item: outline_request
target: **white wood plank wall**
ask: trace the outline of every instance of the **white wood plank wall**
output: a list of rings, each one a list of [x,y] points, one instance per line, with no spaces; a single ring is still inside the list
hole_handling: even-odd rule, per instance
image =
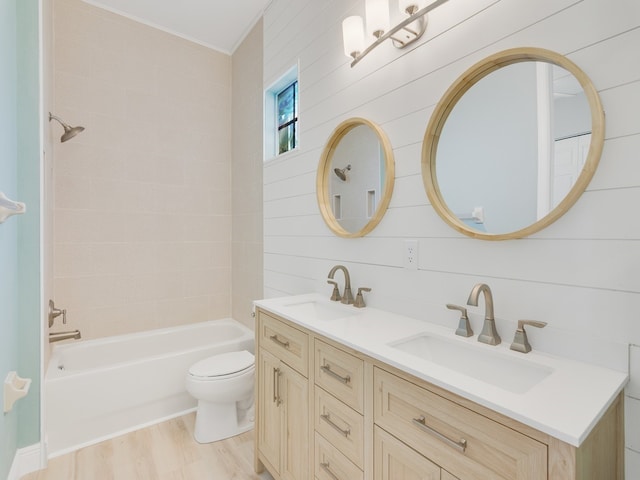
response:
[[[629,368],[629,345],[640,345],[640,161],[640,54],[640,4],[639,0],[452,0],[431,14],[427,32],[417,45],[401,51],[383,44],[353,69],[342,52],[341,20],[350,14],[364,15],[364,0],[274,0],[264,15],[264,82],[265,88],[299,60],[300,70],[300,149],[283,157],[264,162],[264,294],[270,297],[317,291],[331,294],[325,278],[331,266],[340,263],[349,267],[354,287],[369,286],[368,305],[455,327],[457,315],[445,309],[444,303],[464,303],[473,284],[483,281],[493,289],[498,328],[506,342],[510,341],[518,318],[546,320],[549,327],[529,333],[534,348],[625,371]],[[444,224],[431,207],[423,187],[420,164],[423,135],[436,103],[455,79],[477,61],[500,50],[524,46],[543,47],[566,55],[589,75],[600,94],[606,113],[606,141],[600,165],[587,191],[565,217],[532,237],[516,241],[490,242],[466,238]],[[381,125],[391,140],[396,162],[396,184],[390,207],[381,224],[364,239],[341,239],[332,235],[321,218],[315,198],[316,167],[324,144],[339,121],[361,115]],[[638,347],[632,347],[631,386],[627,390],[627,478],[640,478],[640,369]],[[403,241],[415,238],[419,243],[419,270],[402,269]],[[481,328],[482,306],[471,313],[475,329]]]

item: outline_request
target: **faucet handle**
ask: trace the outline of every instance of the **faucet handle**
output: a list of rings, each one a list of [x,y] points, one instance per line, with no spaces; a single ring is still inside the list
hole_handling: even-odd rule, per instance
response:
[[[461,314],[458,327],[455,333],[460,336],[469,337],[473,335],[473,332],[469,320],[467,313],[467,309],[464,307],[452,304],[446,304],[446,308],[453,310],[457,310],[461,312]]]
[[[49,327],[53,326],[54,319],[61,315],[63,319],[63,324],[67,323],[66,313],[67,313],[66,309],[60,309],[55,307],[53,300],[49,300],[49,308],[48,321]]]
[[[362,288],[358,288],[357,294],[353,306],[357,308],[361,308],[365,307],[365,304],[362,292],[370,292],[372,288],[366,287],[360,287]]]
[[[530,320],[519,320],[516,332],[512,343],[509,349],[523,353],[527,353],[531,351],[531,346],[528,340],[526,332],[524,328],[525,325],[531,326],[539,328],[544,328],[547,324],[546,322]]]
[[[330,298],[330,300],[335,301],[340,301],[341,297],[339,291],[337,282],[333,280],[327,280],[327,284],[331,284],[334,286],[332,294]]]

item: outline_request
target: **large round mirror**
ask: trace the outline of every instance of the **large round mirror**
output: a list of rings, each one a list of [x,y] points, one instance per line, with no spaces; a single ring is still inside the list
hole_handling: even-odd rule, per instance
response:
[[[372,122],[362,118],[352,118],[343,122],[334,130],[323,151],[318,167],[316,187],[318,202],[323,218],[331,230],[337,235],[343,237],[358,237],[366,235],[379,223],[386,211],[392,195],[395,173],[395,165],[391,146],[382,129]]]
[[[588,184],[598,164],[604,141],[604,113],[596,90],[586,75],[573,63],[561,55],[543,49],[521,48],[501,52],[480,62],[467,71],[451,86],[435,109],[424,138],[422,165],[424,184],[433,207],[445,221],[460,232],[475,238],[498,240],[524,237],[540,230],[558,219],[575,203]]]

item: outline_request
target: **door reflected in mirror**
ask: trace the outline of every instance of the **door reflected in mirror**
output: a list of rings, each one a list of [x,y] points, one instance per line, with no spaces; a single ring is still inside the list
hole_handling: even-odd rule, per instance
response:
[[[455,228],[470,236],[489,239],[517,238],[531,234],[559,218],[577,199],[588,183],[598,162],[604,137],[603,113],[596,91],[582,71],[562,56],[538,49],[518,49],[493,56],[471,68],[447,93],[436,109],[426,134],[423,149],[423,173],[427,192],[438,213]]]
[[[379,222],[387,208],[392,193],[394,176],[394,163],[391,147],[383,132],[378,126],[367,120],[359,118],[354,118],[341,123],[332,134],[325,148],[319,164],[317,180],[317,191],[318,201],[323,218],[332,231],[341,237],[360,237],[371,231]]]

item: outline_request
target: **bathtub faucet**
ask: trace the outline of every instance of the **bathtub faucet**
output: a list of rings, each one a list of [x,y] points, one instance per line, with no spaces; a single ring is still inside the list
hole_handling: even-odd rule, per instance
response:
[[[73,331],[61,332],[49,333],[49,343],[70,339],[81,339],[81,333],[78,329]]]

